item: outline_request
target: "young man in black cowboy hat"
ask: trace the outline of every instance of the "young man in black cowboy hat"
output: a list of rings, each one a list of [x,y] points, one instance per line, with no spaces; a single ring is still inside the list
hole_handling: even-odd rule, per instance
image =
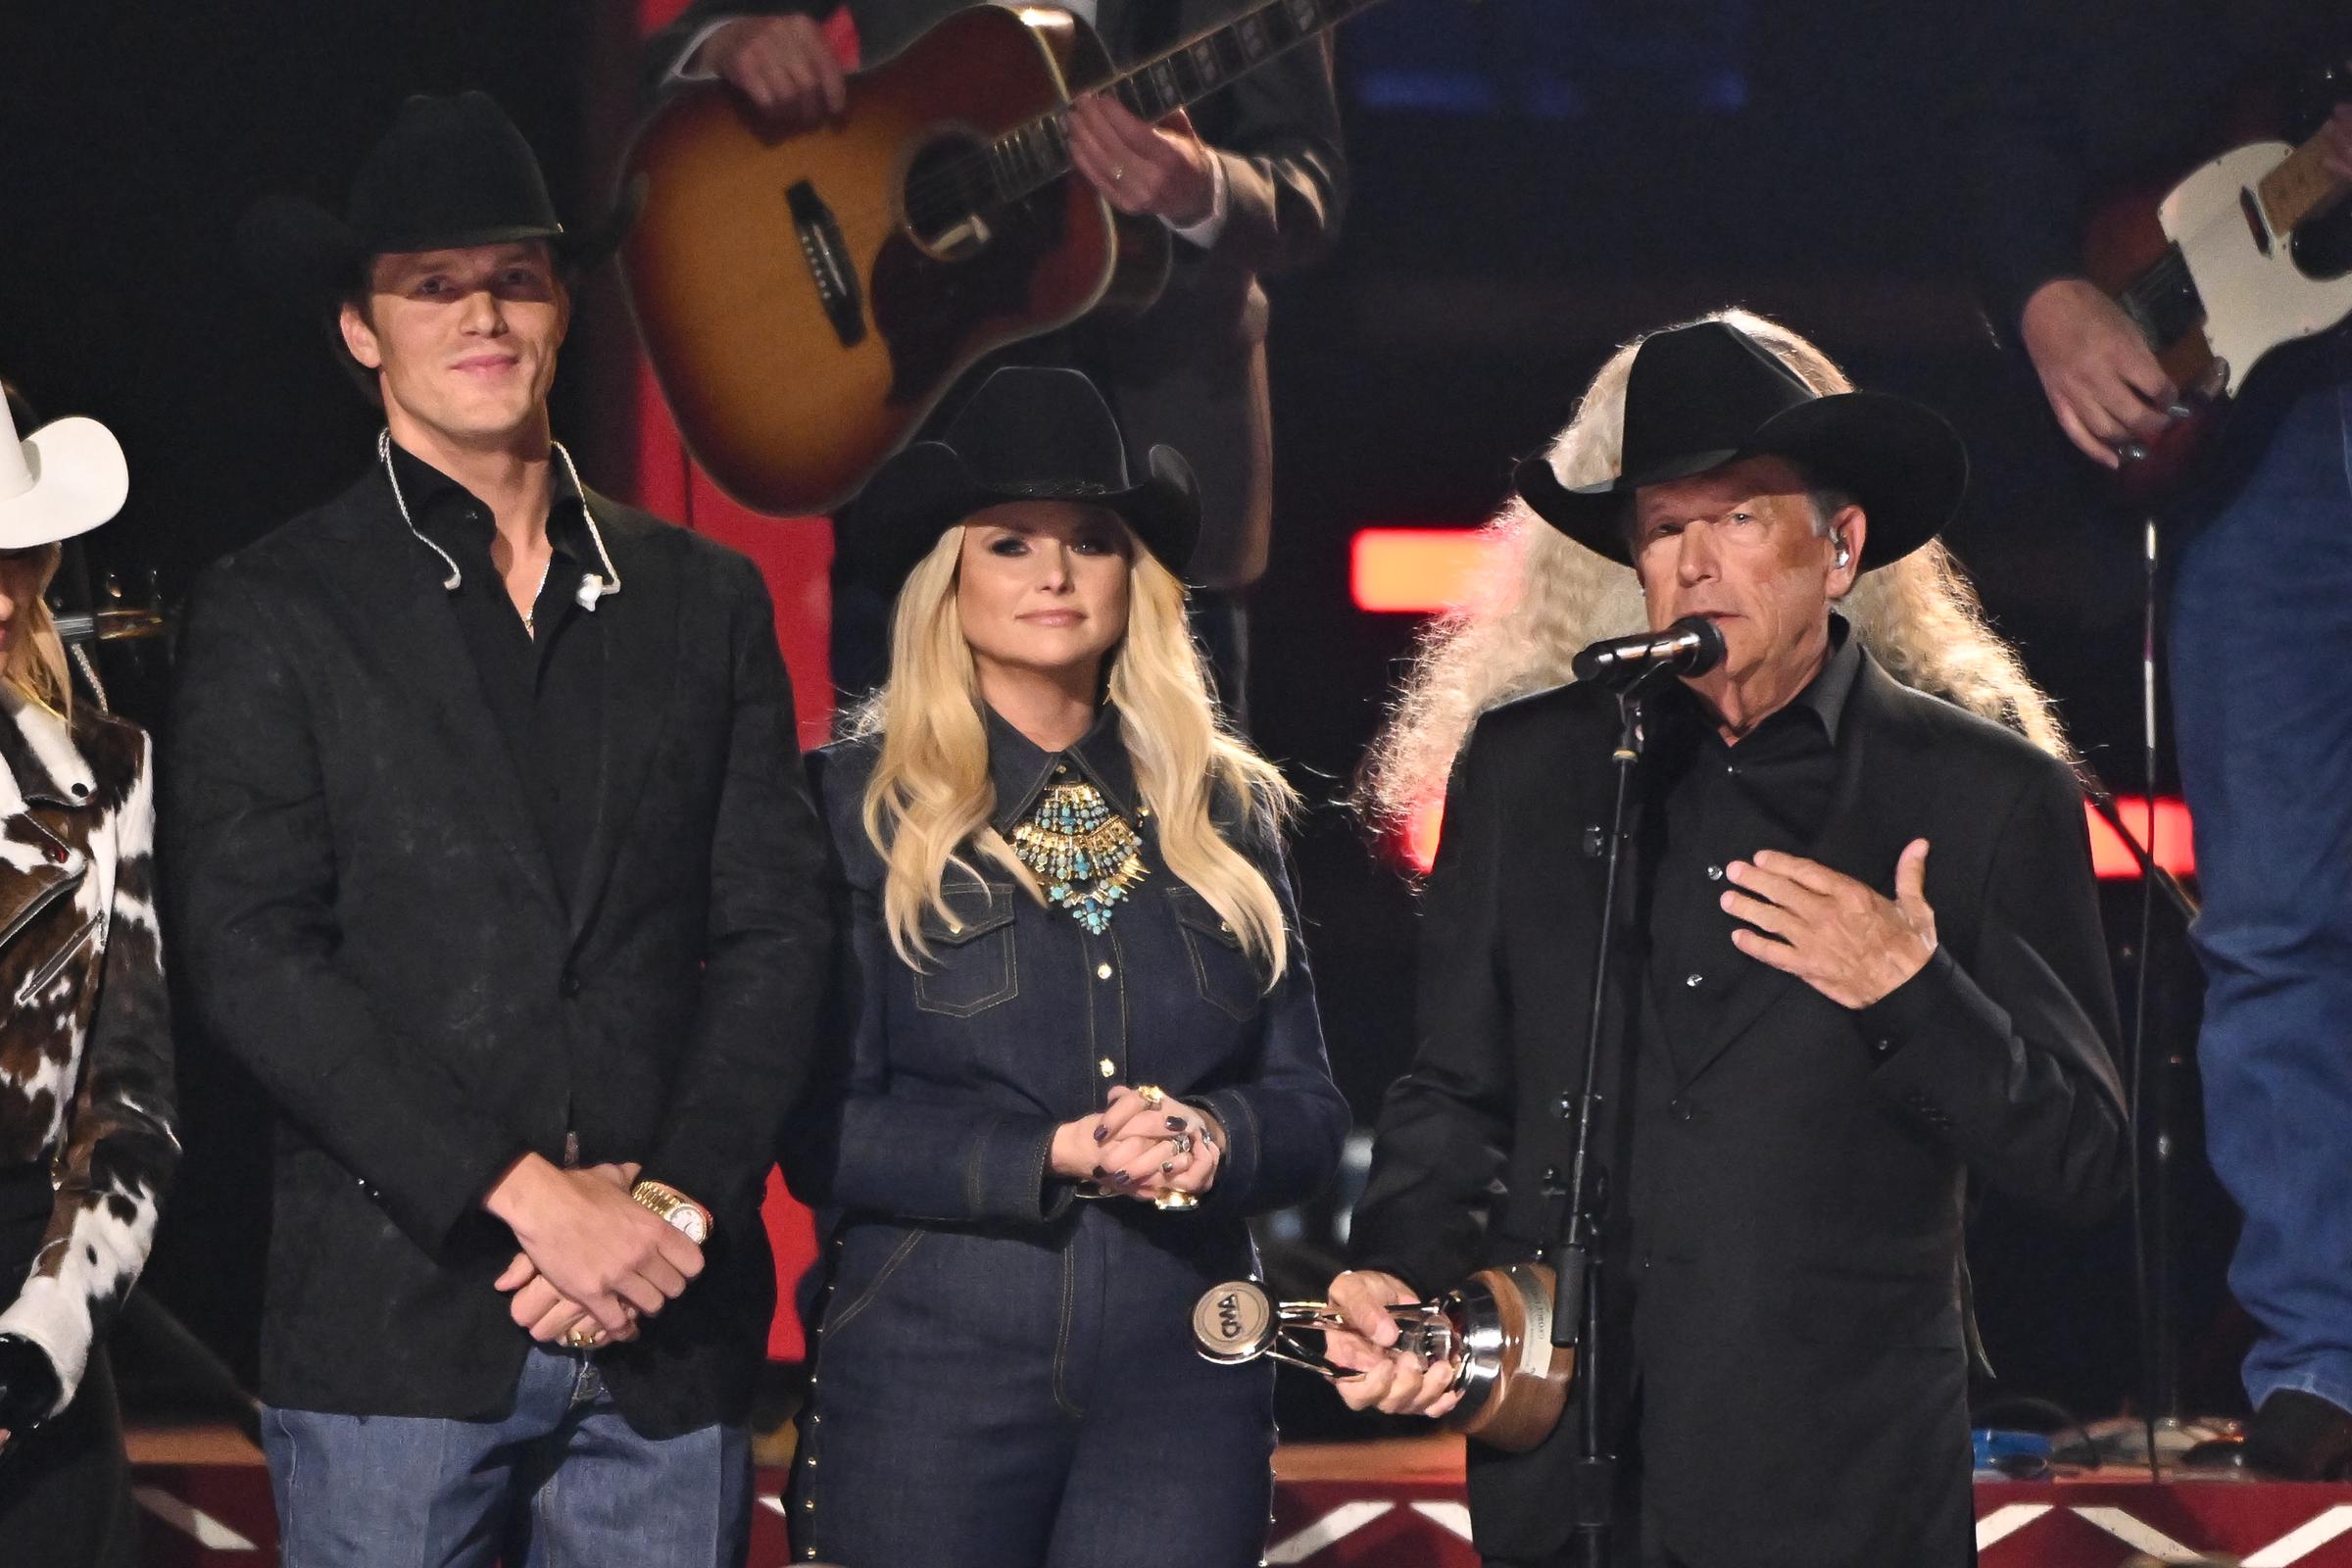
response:
[[[1959,438],[1928,409],[1868,392],[1822,395],[1745,331],[1718,319],[1650,335],[1631,358],[1616,477],[1570,489],[1544,459],[1522,467],[1520,493],[1542,517],[1587,549],[1634,570],[1654,629],[1696,614],[1716,624],[1728,655],[1714,669],[1651,690],[1614,1005],[1605,1023],[1595,1158],[1605,1173],[1606,1304],[1616,1331],[1603,1421],[1622,1448],[1615,1560],[1694,1568],[1922,1568],[1973,1561],[1961,1198],[1970,1173],[2064,1215],[2095,1215],[2124,1182],[2123,1106],[2107,1052],[2115,1022],[2078,791],[2067,766],[2015,734],[1898,682],[1836,611],[1858,582],[1926,544],[1954,513],[1967,473]],[[1445,1290],[1480,1265],[1558,1252],[1620,724],[1609,694],[1576,683],[1496,707],[1479,718],[1454,771],[1423,926],[1419,1054],[1389,1096],[1351,1243],[1357,1265],[1330,1290],[1360,1336],[1337,1335],[1334,1355],[1364,1372],[1342,1389],[1350,1405],[1443,1414],[1450,1373],[1397,1352],[1384,1306]],[[1471,1512],[1490,1564],[1566,1564],[1580,1507],[1574,1409],[1544,1444],[1523,1455],[1471,1446]]]
[[[738,1563],[749,1522],[746,1402],[772,1306],[771,1263],[757,1210],[779,1121],[801,1083],[828,944],[818,829],[797,769],[791,696],[762,584],[747,560],[586,489],[549,427],[547,396],[568,318],[568,276],[611,247],[559,226],[530,148],[489,98],[412,99],[358,174],[345,220],[289,202],[257,211],[241,236],[248,253],[323,317],[381,400],[387,427],[352,489],[215,566],[194,594],[182,649],[167,813],[186,970],[206,1032],[252,1070],[280,1112],[264,1349],[265,1433],[288,1563]]]

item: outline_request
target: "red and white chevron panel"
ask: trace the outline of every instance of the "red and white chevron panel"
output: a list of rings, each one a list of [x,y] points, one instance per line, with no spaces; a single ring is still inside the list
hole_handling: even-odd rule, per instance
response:
[[[2245,1568],[2352,1568],[2352,1487],[2199,1480],[2158,1487],[2141,1478],[1983,1484],[1977,1489],[1978,1542],[1984,1568],[2116,1568],[2132,1561],[2184,1562],[2208,1555],[2233,1559]],[[1431,1470],[1424,1446],[1411,1446],[1411,1462],[1384,1465],[1384,1445],[1286,1457],[1284,1466],[1337,1479],[1286,1480],[1278,1485],[1266,1561],[1274,1568],[1478,1568],[1458,1474]],[[275,1536],[267,1477],[258,1461],[142,1463],[135,1467],[136,1497],[142,1511],[148,1568],[264,1568],[275,1560]],[[790,1561],[781,1497],[784,1471],[761,1472],[750,1568],[786,1568]]]

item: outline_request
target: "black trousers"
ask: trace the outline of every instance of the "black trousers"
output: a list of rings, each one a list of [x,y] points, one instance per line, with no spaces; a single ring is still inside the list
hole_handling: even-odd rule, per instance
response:
[[[0,1458],[0,1564],[65,1568],[138,1568],[142,1556],[115,1391],[105,1350],[95,1348],[74,1400],[61,1415],[39,1427]]]

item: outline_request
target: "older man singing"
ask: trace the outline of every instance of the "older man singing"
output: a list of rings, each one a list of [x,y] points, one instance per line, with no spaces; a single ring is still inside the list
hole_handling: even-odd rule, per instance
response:
[[[1441,631],[1379,761],[1375,798],[1446,751],[1473,709],[1535,687],[1587,628],[1567,623],[1636,582],[1651,628],[1696,614],[1718,626],[1729,656],[1651,698],[1619,951],[1626,956],[1600,1061],[1607,1307],[1620,1348],[1598,1396],[1617,1450],[1615,1560],[1694,1568],[1909,1568],[1973,1561],[1966,1402],[1968,1317],[1961,1202],[1969,1174],[2064,1216],[2094,1218],[2123,1189],[2128,1165],[2122,1098],[2108,1055],[2115,1021],[2079,794],[2045,706],[1934,540],[1965,488],[1966,454],[1941,417],[1902,399],[1851,391],[1811,345],[1750,317],[1652,333],[1606,367],[1552,454],[1521,469],[1524,502],[1573,545],[1504,519],[1521,570],[1496,606]],[[1451,1373],[1399,1351],[1384,1306],[1444,1290],[1480,1265],[1551,1252],[1561,1236],[1619,714],[1606,693],[1572,683],[1489,707],[1461,746],[1423,924],[1417,1059],[1389,1095],[1353,1240],[1356,1264],[1330,1292],[1359,1335],[1333,1335],[1350,1405],[1444,1415]],[[1524,1455],[1470,1445],[1472,1519],[1490,1568],[1547,1568],[1568,1560],[1580,1503],[1574,1409],[1547,1442]]]

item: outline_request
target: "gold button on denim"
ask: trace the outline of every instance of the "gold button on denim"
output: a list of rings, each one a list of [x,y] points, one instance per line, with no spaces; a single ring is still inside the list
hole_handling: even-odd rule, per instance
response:
[[[1099,964],[1096,970],[1097,978],[1102,980],[1107,980],[1111,978],[1113,973],[1112,965],[1105,961]]]
[[[1115,1063],[1109,1058],[1105,1057],[1101,1059],[1098,1064],[1100,1075],[1105,1078],[1111,1078],[1115,1072]]]

